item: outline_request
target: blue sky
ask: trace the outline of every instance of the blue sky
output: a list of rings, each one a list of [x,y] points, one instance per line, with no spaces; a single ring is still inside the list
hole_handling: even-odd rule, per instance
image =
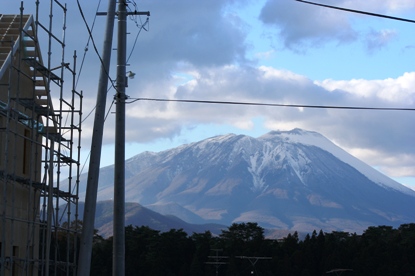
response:
[[[136,78],[129,81],[127,93],[132,99],[136,97],[256,102],[288,104],[415,108],[415,24],[355,14],[310,5],[291,0],[234,1],[147,0],[135,2],[139,11],[151,11],[149,29],[140,33],[127,69],[136,72]],[[271,130],[288,130],[296,127],[319,132],[355,156],[403,184],[415,188],[415,111],[363,111],[208,105],[139,101],[127,106],[127,158],[146,150],[158,151],[217,135],[232,132],[257,137]],[[415,2],[411,0],[371,0],[361,1],[341,0],[336,1],[320,0],[321,3],[411,19],[415,19]],[[77,88],[84,91],[84,115],[94,107],[99,70],[99,61],[90,44]],[[75,1],[68,1],[67,59],[71,59],[74,49],[82,59],[88,37]],[[113,164],[114,118],[111,114],[106,121],[102,165]],[[93,115],[83,123],[83,158],[88,155],[93,119]],[[79,0],[89,25],[93,22],[98,1]],[[105,18],[97,17],[93,33],[99,51],[101,52]],[[1,13],[19,13],[20,1],[6,0]],[[129,20],[129,50],[133,49],[134,41],[139,30],[134,20]],[[24,1],[25,13],[34,13],[35,1]],[[42,17],[47,23],[48,1],[41,0]],[[111,104],[114,91],[109,91],[107,107]],[[115,75],[115,54],[114,50],[111,75]],[[106,0],[97,10],[106,11]],[[135,18],[138,25],[147,18]],[[134,10],[133,0],[128,6]],[[55,20],[62,20],[57,13]]]

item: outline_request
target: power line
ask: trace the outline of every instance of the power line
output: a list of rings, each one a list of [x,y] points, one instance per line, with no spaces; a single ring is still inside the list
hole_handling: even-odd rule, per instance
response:
[[[149,27],[149,13],[141,13],[137,11],[137,5],[135,1],[127,1],[127,9],[129,10],[128,14],[131,19],[139,30],[138,31],[132,48],[128,57],[126,60],[127,64],[128,63],[133,53],[137,43],[138,38],[142,30],[148,31],[145,26],[148,25]],[[147,14],[147,18],[145,22],[143,23],[140,16],[142,14]],[[134,7],[134,12],[128,5],[129,3],[133,5]],[[138,24],[137,17],[140,21],[140,25]]]
[[[344,8],[328,5],[318,3],[307,1],[299,0],[295,0],[295,1],[313,5],[329,8],[345,11],[350,12],[362,14],[372,16],[384,18],[401,21],[412,23],[415,23],[415,20],[406,19],[404,18],[396,17],[380,14],[368,12],[357,10]]]
[[[77,87],[82,71],[83,67],[89,47],[89,44],[91,40],[92,35],[89,33],[87,42],[85,47],[84,50],[83,58],[81,64],[78,74],[78,78],[77,79],[75,88],[76,87]],[[93,29],[94,28],[96,19],[97,17],[96,13],[97,13],[100,7],[101,1],[102,0],[99,0],[94,18],[91,28],[91,33]],[[78,8],[82,9],[79,4]],[[81,14],[83,17],[83,12]]]
[[[95,42],[92,32],[85,18],[82,7],[81,6],[79,0],[77,0],[77,3],[80,14],[82,18],[87,29],[87,31],[91,39],[94,50],[98,57],[101,64],[105,71],[106,76],[107,76],[111,83],[112,85],[114,82],[110,76],[109,73],[103,64],[103,61],[101,55],[100,55]],[[117,88],[113,86],[116,91],[117,89]],[[95,13],[98,14],[100,13]]]
[[[131,101],[125,103],[129,104],[133,103],[137,101],[147,101],[170,102],[192,103],[205,104],[215,104],[236,105],[259,106],[281,107],[302,108],[330,109],[336,109],[359,110],[363,110],[396,111],[415,111],[415,108],[390,107],[370,107],[348,106],[343,106],[321,105],[312,105],[290,104],[267,103],[251,102],[222,101],[202,100],[180,99],[173,99],[151,98],[130,98]]]
[[[130,59],[134,51],[138,38],[140,34],[143,29],[147,31],[148,30],[144,27],[149,23],[149,18],[148,16],[146,22],[139,27],[137,23],[136,24],[136,25],[139,29],[134,42],[133,46],[127,59],[127,64]]]
[[[87,162],[88,162],[91,152],[90,150],[88,153],[88,154],[87,158],[86,158],[84,163],[80,172],[81,175],[83,171]],[[105,122],[107,118],[110,113],[110,111],[115,102],[115,100],[113,100],[105,116],[104,120]],[[95,107],[94,108],[95,110]],[[91,112],[92,114],[92,111]]]

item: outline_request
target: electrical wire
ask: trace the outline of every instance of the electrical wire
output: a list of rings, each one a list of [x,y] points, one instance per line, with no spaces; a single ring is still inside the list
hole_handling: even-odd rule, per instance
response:
[[[80,14],[83,20],[89,35],[87,44],[85,48],[83,59],[81,65],[81,70],[84,63],[85,57],[88,50],[89,42],[92,41],[93,47],[96,53],[105,72],[111,84],[110,88],[106,91],[108,92],[112,88],[114,88],[117,92],[117,88],[114,84],[114,80],[110,77],[109,72],[108,72],[103,64],[103,61],[96,46],[95,41],[93,37],[92,30],[95,24],[95,21],[97,17],[97,13],[100,6],[101,0],[99,1],[93,22],[92,27],[90,28],[85,18],[82,7],[81,6],[79,0],[77,0],[77,3]],[[140,29],[135,40],[133,48],[130,54],[128,59],[130,58],[135,47],[138,36],[142,29],[146,29],[143,27],[147,24],[148,20],[148,17],[147,20],[144,24],[142,24]],[[96,108],[96,106],[94,106],[94,107],[83,120],[82,122],[84,122],[92,113]],[[136,8],[137,4],[134,2],[129,1],[126,3],[132,3]],[[79,77],[81,72],[79,72],[78,77],[77,84],[79,80]],[[138,26],[137,23],[136,21],[136,25]]]
[[[111,84],[107,91],[107,94],[111,88],[114,88],[117,92],[117,88],[114,84],[114,80],[110,77],[109,73],[105,67],[101,56],[100,55],[95,43],[94,36],[93,38],[92,30],[89,26],[86,20],[84,15],[83,10],[79,2],[79,0],[77,0],[78,8],[81,16],[88,32],[89,36],[87,46],[89,45],[89,41],[92,41],[93,46],[94,50],[100,61],[102,67]],[[92,113],[96,108],[96,104],[84,119],[81,122],[81,123],[85,121]],[[92,27],[93,27],[95,23],[96,15],[95,16]],[[99,5],[98,4],[97,11],[99,7]],[[85,59],[85,54],[84,57]]]
[[[137,14],[137,5],[135,1],[127,1],[127,7],[131,13],[134,15],[130,15],[131,20],[135,23],[136,27],[139,29],[137,34],[132,48],[128,57],[126,61],[128,63],[134,51],[135,47],[137,43],[138,38],[142,30],[149,31],[144,27],[147,25],[149,25],[149,18],[148,16],[146,20],[143,25],[140,15],[137,16],[133,14]],[[132,4],[134,7],[134,12],[128,5],[128,3]],[[137,17],[139,18],[140,22],[140,24],[138,24]]]
[[[88,35],[88,39],[86,45],[84,49],[84,53],[80,67],[78,74],[78,77],[76,82],[75,87],[76,88],[78,84],[82,71],[83,67],[86,57],[86,55],[89,49],[89,44],[91,40],[91,35]],[[97,17],[97,13],[99,9],[101,2],[101,0],[99,0],[96,11],[91,28],[91,32],[93,31],[95,24],[96,19]]]
[[[77,75],[77,79],[75,83],[74,89],[76,90],[77,87],[81,76],[83,67],[89,47],[90,39],[91,41],[91,37],[92,36],[88,35],[88,39],[86,45],[84,49],[84,52],[80,67],[79,71]],[[91,28],[91,33],[94,28],[96,19],[97,17],[97,13],[99,9],[101,2],[101,0],[99,0],[96,11]],[[88,114],[87,116],[81,123],[87,118],[89,117],[91,113],[95,110],[95,106]],[[69,113],[68,113],[66,118],[65,125],[66,125],[69,118]],[[69,130],[65,132],[64,131],[63,135],[69,132]]]
[[[237,105],[260,106],[280,107],[303,108],[328,109],[337,109],[360,110],[367,110],[400,111],[415,111],[415,108],[390,107],[370,107],[348,106],[342,106],[320,105],[312,105],[290,104],[264,103],[254,102],[247,102],[225,101],[198,100],[182,99],[173,99],[151,98],[131,98],[130,97],[131,101],[125,103],[129,104],[133,103],[137,101],[147,101],[170,102],[192,103],[205,104],[214,104]]]
[[[357,10],[344,8],[328,5],[313,2],[301,0],[295,0],[295,1],[313,5],[329,8],[345,11],[350,12],[362,14],[372,16],[390,19],[395,20],[402,21],[410,23],[415,23],[415,20],[406,19],[404,18],[396,17],[380,14],[368,12]]]
[[[96,15],[95,15],[93,23],[92,28],[90,28],[86,20],[81,6],[79,2],[79,0],[77,0],[78,8],[80,13],[88,32],[89,36],[87,44],[85,48],[84,56],[82,61],[81,68],[82,70],[82,66],[84,62],[86,53],[88,50],[88,46],[90,41],[92,41],[93,47],[101,63],[102,67],[104,70],[111,84],[112,85],[108,88],[107,93],[108,93],[111,88],[117,89],[114,84],[114,82],[103,64],[103,60],[98,51],[92,34],[92,30],[94,26],[96,17]],[[89,151],[88,155],[81,169],[81,173],[82,173],[90,157],[91,152]],[[113,100],[108,110],[104,119],[104,123],[105,122],[115,101]],[[81,123],[85,121],[92,113],[96,108],[96,104],[92,109],[88,114],[88,115],[84,117]],[[142,24],[137,35],[136,40],[137,42],[137,39],[138,35],[144,27],[145,25],[148,21],[148,18],[146,22],[143,26]],[[97,12],[100,5],[100,1],[97,8]],[[135,41],[134,45],[133,50],[134,48],[136,43]],[[79,80],[79,75],[78,77],[77,84]],[[136,6],[135,2],[133,6]],[[131,52],[130,54],[129,58],[131,56]],[[138,24],[136,21],[136,25]]]
[[[142,27],[139,27],[139,30],[136,36],[133,46],[127,59],[127,64],[130,59],[135,48],[138,38],[140,34],[143,29],[147,31],[145,28],[145,25],[148,24],[149,20],[149,17],[147,17],[147,19],[145,23],[140,26]]]
[[[107,68],[105,68],[104,63],[102,59],[96,46],[96,44],[90,28],[86,20],[81,6],[79,2],[79,0],[77,0],[78,8],[85,25],[87,29],[89,35],[91,39],[94,50],[98,57],[106,75],[112,84],[114,83],[114,82],[110,76],[108,70],[107,72]],[[117,88],[115,87],[113,88],[117,90]]]
[[[80,173],[81,175],[83,171],[86,165],[86,164],[90,157],[91,151],[89,151],[88,155],[81,169]],[[115,100],[113,100],[105,116],[104,120],[105,122],[107,118],[110,113],[111,109],[115,102]]]

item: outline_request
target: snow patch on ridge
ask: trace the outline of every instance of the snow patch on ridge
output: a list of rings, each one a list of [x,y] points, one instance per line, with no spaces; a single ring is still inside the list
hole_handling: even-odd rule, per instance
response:
[[[265,185],[265,181],[263,180],[262,173],[263,171],[274,158],[274,155],[272,150],[270,147],[266,146],[261,152],[258,151],[253,154],[249,157],[249,165],[248,170],[251,174],[253,178],[253,191],[265,191],[268,187],[268,185]]]
[[[252,142],[245,147],[250,153],[250,155],[244,159],[249,163],[248,170],[252,176],[253,182],[253,186],[252,190],[255,191],[264,192],[268,187],[265,182],[264,177],[264,170],[271,168],[292,168],[294,173],[301,182],[305,185],[306,183],[305,175],[310,172],[309,165],[311,162],[303,151],[292,145],[291,142],[286,143],[285,139],[275,141],[274,137],[268,141],[259,139],[256,140],[260,146],[256,147],[252,146]]]
[[[286,159],[289,164],[294,171],[297,176],[304,185],[307,182],[304,180],[304,176],[308,170],[307,171],[308,164],[312,162],[307,158],[306,154],[301,150],[299,150],[295,152],[291,149],[292,150],[287,150],[287,152]]]
[[[236,136],[235,134],[226,134],[228,135],[224,135],[216,136],[203,140],[202,141],[190,144],[191,145],[196,145],[198,149],[203,150],[204,150],[208,147],[212,146],[212,143],[215,143],[220,144]]]

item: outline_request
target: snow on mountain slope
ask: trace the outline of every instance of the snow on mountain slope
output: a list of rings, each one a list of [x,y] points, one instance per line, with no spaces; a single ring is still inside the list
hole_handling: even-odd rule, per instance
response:
[[[348,153],[317,132],[307,131],[300,129],[294,129],[290,131],[272,131],[264,135],[257,138],[241,135],[229,134],[208,138],[204,140],[164,151],[158,153],[146,152],[127,160],[126,165],[130,171],[136,173],[151,165],[160,162],[166,165],[173,159],[180,155],[187,156],[188,161],[181,161],[174,164],[175,170],[170,173],[170,179],[184,171],[186,166],[189,166],[194,159],[204,158],[199,167],[203,170],[203,165],[224,162],[230,166],[241,156],[248,164],[248,170],[252,177],[252,191],[264,191],[268,187],[264,181],[263,176],[263,171],[271,167],[276,168],[290,166],[299,179],[304,183],[303,177],[311,170],[309,165],[311,162],[300,148],[296,147],[295,144],[301,144],[307,146],[314,146],[329,152],[340,160],[354,168],[375,183],[383,187],[393,189],[415,197],[415,192],[401,184],[389,178],[370,166],[361,161]],[[225,150],[226,154],[222,154]]]
[[[329,152],[342,161],[353,167],[374,182],[384,187],[395,189],[415,197],[415,191],[408,188],[393,180],[351,155],[317,132],[307,131],[299,129],[295,129],[290,131],[272,131],[256,139],[251,137],[232,134],[228,134],[209,138],[201,141],[181,146],[174,149],[165,151],[166,155],[164,156],[165,162],[177,155],[178,153],[188,149],[193,146],[198,150],[198,154],[203,154],[207,151],[212,152],[209,162],[214,162],[218,157],[217,150],[225,143],[233,140],[237,140],[235,146],[228,156],[230,163],[238,153],[243,155],[250,165],[249,171],[252,175],[253,181],[253,190],[263,190],[267,188],[260,175],[263,168],[267,166],[272,162],[276,165],[276,161],[286,159],[294,169],[300,179],[302,178],[302,171],[310,161],[306,156],[299,151],[295,153],[287,149],[290,143],[297,143],[310,146],[315,146]],[[269,142],[268,146],[262,147],[260,140]],[[276,143],[283,143],[283,147],[276,145]]]
[[[289,131],[273,131],[258,138],[260,139],[275,141],[277,137],[288,143],[298,143],[306,145],[316,146],[329,152],[342,161],[357,169],[361,173],[374,182],[384,187],[391,188],[412,196],[415,196],[415,191],[414,191],[384,175],[372,167],[351,155],[317,132],[307,131],[300,129],[296,129]]]

